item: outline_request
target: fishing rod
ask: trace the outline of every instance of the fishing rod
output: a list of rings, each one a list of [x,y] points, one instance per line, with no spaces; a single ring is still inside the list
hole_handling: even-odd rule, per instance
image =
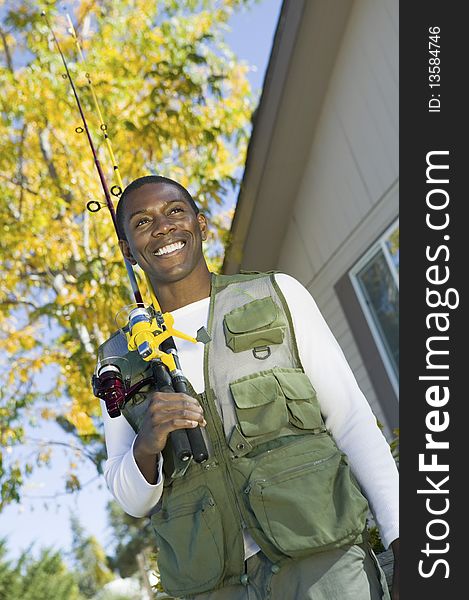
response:
[[[93,142],[76,88],[70,73],[68,66],[61,48],[54,31],[44,10],[41,14],[44,18],[48,28],[52,35],[60,55],[66,72],[63,76],[69,80],[83,124],[83,128],[79,127],[75,129],[76,133],[81,133],[85,131],[93,155],[93,159],[101,182],[107,206],[108,208],[117,234],[117,222],[116,215],[110,192]],[[143,306],[143,301],[132,265],[124,255],[123,256],[128,275],[136,303]],[[100,205],[96,201],[92,201],[97,205]]]
[[[123,255],[136,303],[134,307],[130,308],[127,322],[121,329],[126,336],[129,351],[137,351],[142,359],[152,364],[152,376],[144,379],[133,386],[123,378],[118,362],[109,357],[102,364],[98,364],[92,380],[94,394],[105,401],[108,412],[111,417],[119,416],[124,405],[133,395],[148,383],[156,383],[160,392],[178,392],[187,393],[187,381],[182,372],[173,335],[192,342],[207,341],[206,335],[198,332],[197,339],[173,329],[174,319],[170,313],[162,313],[149,278],[145,275],[147,285],[152,301],[152,306],[145,307],[132,266]],[[111,195],[119,197],[124,187],[114,155],[111,144],[89,73],[86,76],[100,121],[100,125],[119,185],[112,187],[110,192],[91,136],[81,103],[64,55],[54,31],[48,20],[46,13],[41,11],[60,54],[65,70],[64,78],[68,78],[81,116],[84,128],[76,128],[77,133],[85,131],[93,156],[115,230],[118,237],[117,219]],[[192,429],[175,430],[169,435],[176,458],[183,462],[193,457],[196,462],[203,462],[209,457],[201,430],[199,426]],[[80,57],[84,61],[82,50],[70,17],[66,15],[70,25],[69,30],[76,44]],[[96,201],[92,201],[87,204],[88,211],[96,212],[103,206]]]

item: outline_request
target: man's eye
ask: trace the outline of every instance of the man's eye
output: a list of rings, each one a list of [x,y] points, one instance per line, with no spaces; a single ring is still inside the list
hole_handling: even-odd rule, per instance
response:
[[[143,224],[147,223],[149,220],[150,219],[146,218],[147,217],[139,219],[136,223],[136,227],[138,227],[142,225]]]
[[[180,207],[175,207],[170,210],[169,214],[172,214],[176,212],[176,213],[179,212],[183,212],[183,209]]]

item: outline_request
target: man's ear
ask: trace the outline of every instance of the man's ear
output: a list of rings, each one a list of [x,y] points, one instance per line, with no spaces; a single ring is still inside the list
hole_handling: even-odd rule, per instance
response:
[[[128,242],[125,240],[119,240],[119,246],[125,258],[129,260],[129,262],[133,265],[137,264],[137,262],[132,256]]]
[[[202,213],[198,213],[197,216],[197,220],[198,220],[201,233],[202,241],[206,241],[208,234],[208,225],[207,220],[204,214]]]

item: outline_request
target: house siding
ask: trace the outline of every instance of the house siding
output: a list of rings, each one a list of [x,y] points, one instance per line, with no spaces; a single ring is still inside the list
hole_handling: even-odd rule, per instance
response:
[[[387,437],[391,437],[390,427],[370,379],[340,303],[335,286],[340,279],[357,261],[398,215],[398,58],[397,0],[357,0],[353,5],[325,97],[297,194],[292,206],[276,269],[293,275],[307,287],[341,346],[362,390],[379,420],[384,424]]]

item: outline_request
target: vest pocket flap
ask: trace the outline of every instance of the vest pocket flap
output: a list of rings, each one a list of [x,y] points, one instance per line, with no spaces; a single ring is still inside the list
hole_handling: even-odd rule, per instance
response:
[[[291,423],[301,429],[318,429],[322,430],[325,428],[321,413],[319,404],[316,398],[316,393],[307,375],[299,369],[275,369],[275,376],[279,383],[286,400]]]
[[[256,373],[254,377],[250,376],[229,384],[236,406],[241,409],[247,409],[261,406],[274,401],[281,395],[281,391],[276,379],[273,375],[260,376]]]
[[[287,324],[283,314],[271,296],[255,300],[232,310],[224,316],[223,323],[226,345],[234,352],[241,352],[259,347],[281,344],[283,341]]]
[[[304,400],[316,397],[316,393],[309,379],[305,373],[299,369],[275,369],[275,376],[279,383],[286,398],[293,400]]]
[[[277,307],[271,297],[268,297],[256,300],[237,308],[226,314],[224,318],[226,326],[231,333],[241,333],[258,329],[269,325],[274,322],[277,317],[278,311]]]
[[[230,388],[234,399],[237,417],[242,434],[248,437],[262,436],[273,432],[279,429],[288,422],[288,417],[284,397],[277,381],[272,374],[260,375],[258,373],[253,376],[248,376],[230,384]]]

